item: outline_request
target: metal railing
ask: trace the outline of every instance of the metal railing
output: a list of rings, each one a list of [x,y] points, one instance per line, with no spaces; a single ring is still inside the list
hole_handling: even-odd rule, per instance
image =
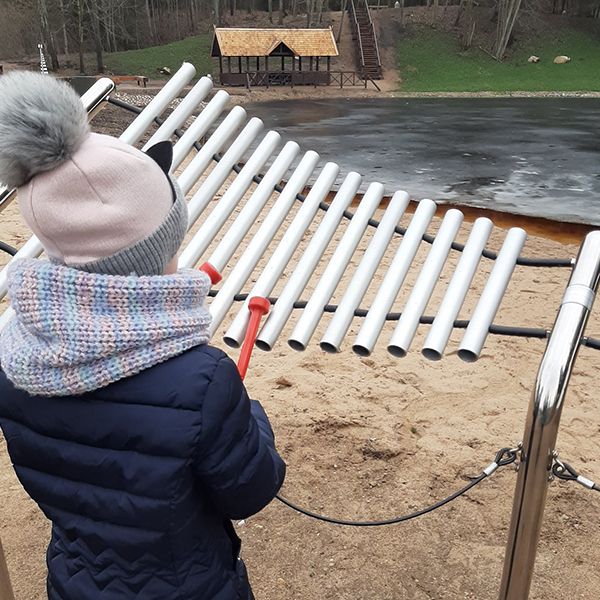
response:
[[[381,70],[381,62],[379,49],[377,37],[374,24],[370,12],[370,8],[367,0],[363,0],[365,4],[368,17],[372,32],[375,45],[377,60],[378,66]]]
[[[360,28],[356,15],[356,10],[354,0],[350,0],[350,8],[352,13],[352,17],[351,22],[357,38],[360,51],[360,65],[364,71],[365,65],[363,47],[361,35]]]
[[[523,441],[522,458],[517,481],[501,586],[499,600],[523,600],[528,597],[542,522],[547,491],[555,450],[555,446],[566,390],[598,286],[600,277],[600,230],[587,235],[582,245],[553,328],[538,372],[534,392],[529,406]]]

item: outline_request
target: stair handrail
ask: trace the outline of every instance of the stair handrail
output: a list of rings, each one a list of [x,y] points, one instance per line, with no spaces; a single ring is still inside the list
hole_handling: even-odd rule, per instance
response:
[[[350,0],[350,4],[352,9],[352,14],[358,38],[359,45],[360,51],[361,65],[364,75],[365,68],[365,64],[364,57],[362,40],[360,31],[360,27],[356,16],[356,12],[354,2],[354,0]]]
[[[364,0],[369,21],[373,34],[375,45],[377,60],[378,65],[381,69],[381,63],[378,42],[375,27],[373,21],[371,17],[369,5],[368,0]]]

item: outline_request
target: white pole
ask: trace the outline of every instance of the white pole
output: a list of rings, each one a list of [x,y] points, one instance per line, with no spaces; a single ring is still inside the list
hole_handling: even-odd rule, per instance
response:
[[[192,147],[208,130],[221,114],[229,100],[229,94],[223,90],[219,90],[193,122],[186,130],[180,139],[175,143],[173,151],[173,161],[171,171],[174,172],[189,153]]]
[[[335,163],[330,162],[325,165],[321,173],[311,188],[300,208],[252,289],[249,296],[225,334],[224,340],[228,345],[236,348],[240,346],[246,331],[250,315],[248,307],[249,299],[256,296],[267,297],[272,291],[313,219],[321,201],[327,196],[339,172],[339,166]]]
[[[175,130],[182,126],[208,94],[212,87],[212,80],[206,77],[202,77],[179,104],[160,127],[142,148],[143,152],[153,145],[161,141],[169,140],[173,134]]]
[[[520,228],[511,228],[507,235],[479,301],[474,311],[460,346],[458,354],[461,359],[467,362],[473,362],[477,360],[489,332],[489,328],[497,312],[520,253],[526,240],[526,232]]]
[[[139,115],[122,134],[119,139],[130,144],[134,144],[139,141],[143,135],[154,121],[154,119],[162,113],[192,79],[196,73],[194,66],[190,63],[184,62],[180,68]]]
[[[446,213],[418,277],[410,294],[400,318],[388,345],[388,352],[397,357],[403,357],[407,354],[425,309],[445,263],[453,241],[457,234],[463,219],[463,214],[459,210],[451,209]]]
[[[454,322],[458,315],[470,286],[493,226],[492,220],[482,217],[475,221],[459,262],[445,294],[425,342],[421,353],[430,360],[441,360],[451,334]]]
[[[8,267],[14,260],[25,258],[37,258],[43,251],[43,246],[36,236],[32,236],[18,251],[11,259],[9,263],[0,272],[0,299],[4,297],[8,290],[8,279],[7,275]]]
[[[384,186],[379,183],[371,183],[368,188],[336,249],[331,258],[298,321],[287,343],[294,349],[301,351],[305,350],[323,314],[323,309],[329,301],[361,239],[367,226],[369,220],[380,203],[384,193]]]
[[[233,166],[238,162],[246,151],[257,137],[263,128],[263,123],[258,117],[253,117],[247,124],[238,136],[231,144],[220,160],[213,168],[201,185],[188,204],[188,210],[190,226],[195,223],[198,217],[206,207],[227,178],[231,174]]]
[[[217,234],[250,186],[253,180],[280,142],[280,136],[277,132],[269,131],[253,153],[246,162],[244,166],[215,207],[181,253],[178,264],[179,268],[192,267],[212,242]]]
[[[9,306],[6,309],[0,316],[0,333],[8,323],[13,316],[14,316],[15,312],[13,308]]]
[[[300,148],[296,142],[290,141],[284,147],[264,176],[217,247],[207,261],[218,271],[222,272],[232,256],[238,248],[242,240],[254,223],[258,215],[271,196],[275,187],[282,179],[299,152]]]
[[[293,304],[300,296],[329,242],[333,236],[345,211],[355,196],[361,181],[361,176],[355,172],[350,172],[346,177],[341,185],[318,228],[292,273],[278,300],[273,307],[265,323],[257,337],[256,344],[261,350],[271,350],[293,309]]]
[[[436,210],[436,203],[427,199],[420,202],[402,241],[382,282],[374,300],[353,344],[352,348],[354,352],[362,356],[367,356],[371,353],[385,323],[387,314],[390,310],[418,249],[424,234]]]
[[[196,183],[198,179],[204,172],[212,160],[213,156],[221,149],[236,130],[240,128],[246,118],[246,111],[240,106],[235,106],[194,157],[178,178],[178,182],[184,194],[187,194]]]
[[[321,349],[331,353],[340,351],[341,342],[346,334],[354,316],[354,311],[358,308],[386,250],[394,233],[395,228],[409,203],[408,193],[398,190],[393,196],[367,249],[351,281],[334,314],[320,343]]]
[[[319,156],[316,152],[308,151],[304,156],[290,177],[287,183],[251,241],[241,255],[216,296],[209,307],[213,319],[209,330],[211,336],[218,327],[231,306],[235,294],[239,292],[250,275],[296,201],[296,196],[304,187],[319,160]],[[208,261],[214,266],[214,262]]]

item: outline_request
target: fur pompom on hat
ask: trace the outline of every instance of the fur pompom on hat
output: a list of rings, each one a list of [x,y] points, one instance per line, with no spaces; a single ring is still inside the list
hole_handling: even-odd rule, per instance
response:
[[[41,242],[51,261],[84,271],[112,275],[161,275],[180,247],[186,232],[188,219],[186,202],[176,182],[169,175],[172,159],[172,148],[170,142],[159,142],[145,153],[115,138],[90,132],[87,115],[79,97],[69,85],[50,76],[27,72],[17,72],[0,77],[0,182],[18,188],[19,205],[24,218]]]
[[[45,76],[40,87],[40,75],[32,72],[17,72],[0,78],[0,180],[11,188],[22,186],[37,174],[54,169],[70,158],[79,148],[89,133],[87,116],[79,97],[69,85],[49,77]]]

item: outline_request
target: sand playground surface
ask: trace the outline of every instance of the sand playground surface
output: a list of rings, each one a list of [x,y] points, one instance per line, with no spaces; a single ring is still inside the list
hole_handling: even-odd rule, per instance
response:
[[[458,489],[491,462],[497,450],[522,439],[526,411],[545,344],[542,340],[490,336],[477,363],[464,363],[455,354],[463,332],[455,329],[444,360],[430,363],[419,354],[429,327],[421,325],[407,358],[395,359],[384,350],[395,324],[387,323],[372,356],[362,359],[349,350],[361,320],[356,318],[339,354],[324,354],[317,344],[331,317],[325,315],[305,352],[293,352],[284,342],[299,314],[295,315],[272,352],[255,351],[246,381],[251,396],[261,400],[272,421],[280,451],[289,467],[282,495],[314,511],[346,519],[376,519],[396,516],[428,505]],[[275,501],[259,514],[236,524],[257,600],[433,600],[494,599],[498,593],[516,473],[508,466],[456,501],[424,517],[403,524],[370,529],[336,526],[311,520]],[[530,598],[534,600],[598,600],[600,545],[600,495],[573,483],[553,482],[550,487]],[[17,600],[45,599],[45,550],[49,537],[49,523],[18,483],[2,441],[0,445],[0,531]],[[600,420],[596,393],[599,352],[583,347],[580,352],[566,399],[557,447],[562,457],[591,479],[600,480]],[[551,329],[570,269],[517,267],[494,323]],[[572,239],[551,239],[537,233],[528,237],[523,256],[575,258],[579,245]],[[29,236],[14,203],[0,215],[0,240],[20,247]],[[478,298],[492,262],[484,259],[460,317],[466,319]],[[401,310],[429,247],[424,243],[392,310]],[[348,222],[343,223],[303,296],[307,300]],[[586,330],[589,336],[600,337],[600,319],[597,307]],[[488,248],[498,250],[507,230],[495,227]],[[454,251],[439,280],[447,284],[458,256]],[[440,285],[425,313],[435,314],[445,286]],[[360,258],[358,253],[337,289],[344,291]],[[383,273],[398,246],[397,236],[383,259]],[[361,305],[367,307],[378,285],[373,284]],[[223,325],[213,343],[223,348]],[[459,235],[463,242],[471,226],[464,224]],[[436,219],[429,230],[433,234],[441,221]],[[0,267],[9,257],[0,253]],[[238,350],[228,350],[235,360]],[[331,302],[341,299],[338,291]]]

